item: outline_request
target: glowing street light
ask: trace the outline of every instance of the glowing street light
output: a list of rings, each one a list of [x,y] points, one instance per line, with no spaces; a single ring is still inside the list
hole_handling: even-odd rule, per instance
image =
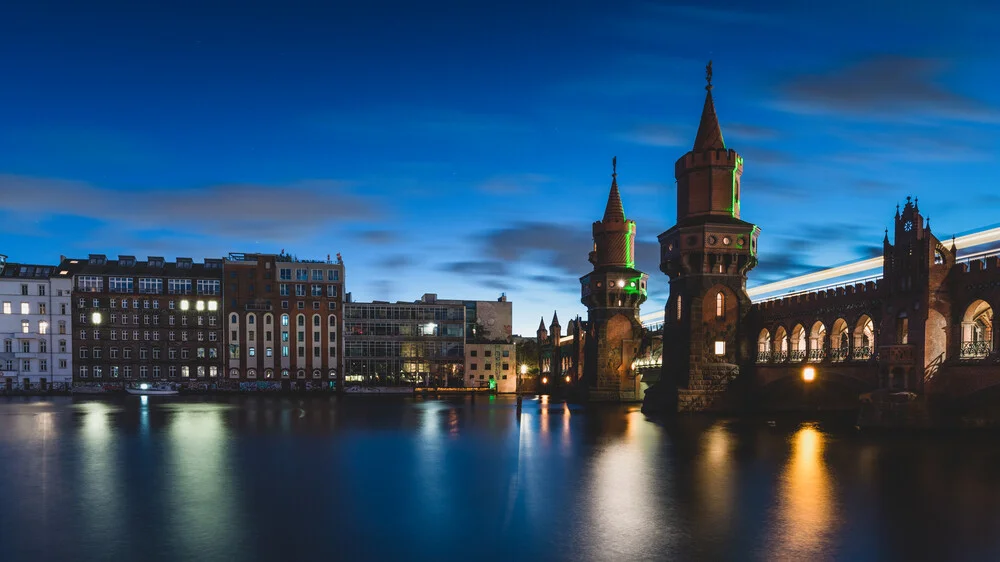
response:
[[[802,373],[802,377],[805,382],[810,382],[814,381],[816,376],[816,372],[814,367],[808,366],[803,369]]]
[[[524,375],[527,373],[528,369],[527,365],[525,364],[521,364],[520,368],[520,372],[523,376]]]

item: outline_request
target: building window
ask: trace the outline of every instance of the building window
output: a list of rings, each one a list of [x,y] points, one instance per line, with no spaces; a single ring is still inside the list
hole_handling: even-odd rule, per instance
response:
[[[251,357],[255,357],[255,347],[249,347],[248,350],[248,356]]]
[[[28,284],[22,284],[20,285],[21,295],[26,296],[29,294],[28,289]]]
[[[720,291],[716,296],[716,318],[724,318],[725,314],[725,297],[724,293]]]
[[[30,340],[21,340],[21,353],[30,353]]]
[[[676,308],[676,318],[679,322],[682,317],[682,296],[678,295],[675,302]]]
[[[298,280],[304,281],[308,280],[308,269],[296,269],[295,279]]]
[[[282,268],[279,272],[279,280],[292,280],[291,268]]]
[[[272,351],[272,347],[266,347],[265,354],[266,357],[272,357],[273,353]]]
[[[2,305],[2,310],[3,314],[12,314],[12,303],[9,301],[4,301]]]
[[[38,307],[39,309],[39,314],[42,315],[46,315],[47,313],[47,308],[46,303],[39,303]]]
[[[66,340],[59,340],[59,352],[62,353],[66,353],[67,351],[67,344]]]
[[[339,270],[333,269],[329,270],[328,271],[328,280],[331,281],[339,281]]]
[[[725,355],[725,341],[715,341],[714,345],[715,355],[720,356]]]
[[[24,315],[26,315],[30,314],[30,304],[27,302],[22,302],[20,305],[20,313]]]
[[[38,326],[39,334],[44,335],[48,334],[48,322],[46,321],[39,321]]]
[[[25,334],[29,333],[30,329],[30,322],[27,320],[23,320],[21,323],[21,332]]]

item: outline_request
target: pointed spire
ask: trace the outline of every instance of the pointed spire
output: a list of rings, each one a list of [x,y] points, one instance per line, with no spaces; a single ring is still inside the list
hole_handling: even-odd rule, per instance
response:
[[[552,323],[553,326],[560,326],[557,314],[557,311],[554,311],[554,313]]]
[[[885,228],[884,244],[887,245],[889,244],[888,232],[888,228]]]
[[[542,316],[540,320],[539,330],[537,331],[547,331],[547,329],[544,322],[544,316]]]
[[[952,242],[951,249],[950,248],[951,253],[955,254],[957,250],[956,245],[955,237],[953,234],[952,238]]]
[[[900,217],[900,207],[898,203],[897,203],[896,207],[896,211],[895,218],[898,220]]]
[[[625,217],[622,202],[616,180],[616,157],[613,157],[612,163],[613,169],[611,188],[603,220],[606,223],[611,221],[620,222],[625,222]]]
[[[710,60],[706,68],[706,78],[707,82],[706,89],[707,93],[699,127],[696,137],[693,150],[698,151],[717,149],[725,149],[723,137],[714,106],[714,103],[711,91],[713,87],[711,83],[712,75],[712,63]]]

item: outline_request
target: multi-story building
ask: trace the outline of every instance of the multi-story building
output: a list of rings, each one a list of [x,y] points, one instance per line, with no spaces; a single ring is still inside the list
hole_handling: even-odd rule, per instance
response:
[[[412,386],[489,388],[504,392],[516,392],[517,386],[515,345],[512,340],[512,305],[503,295],[496,301],[443,300],[432,294],[425,294],[418,302],[391,302],[345,303],[345,366],[348,385],[379,386]]]
[[[339,374],[343,372],[343,292],[345,273],[343,262],[338,253],[337,261],[301,260],[283,253],[279,254],[231,253],[225,261],[224,270],[225,311],[227,323],[226,340],[226,366],[229,378],[244,381],[272,382],[291,389],[293,380],[297,388],[337,388]]]
[[[57,274],[72,276],[72,346],[75,351],[73,383],[97,383],[119,386],[133,379],[154,379],[190,383],[195,382],[212,383],[224,377],[222,303],[223,259],[205,259],[203,263],[194,263],[191,258],[177,258],[175,262],[166,262],[163,257],[149,257],[145,262],[124,254],[114,261],[101,254],[92,254],[86,259],[63,259]]]
[[[2,343],[0,350],[0,380],[6,389],[66,389],[71,382],[72,362],[70,334],[70,296],[72,284],[68,273],[61,273],[54,266],[6,263],[6,257],[0,255],[0,337]]]
[[[353,303],[349,301],[344,305],[345,327],[345,386],[401,386],[464,387],[466,312],[465,301],[438,301],[435,294],[425,294],[418,302],[385,302]]]
[[[496,301],[437,301],[461,303],[466,307],[465,375],[464,387],[488,387],[502,393],[515,392],[517,388],[517,367],[515,346],[512,337],[512,303],[507,301],[505,294]]]

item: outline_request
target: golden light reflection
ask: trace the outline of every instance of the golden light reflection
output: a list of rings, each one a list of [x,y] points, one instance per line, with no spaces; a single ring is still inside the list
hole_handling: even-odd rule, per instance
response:
[[[722,422],[717,422],[702,435],[701,453],[696,472],[698,480],[697,489],[701,498],[700,505],[704,520],[699,521],[699,526],[710,530],[714,536],[726,536],[731,522],[731,517],[735,502],[734,495],[732,456],[733,438],[727,425]]]
[[[82,518],[81,522],[84,527],[84,532],[93,536],[102,536],[120,531],[122,502],[120,466],[117,457],[118,444],[113,438],[114,430],[111,425],[111,415],[119,410],[104,402],[95,401],[78,404],[78,410],[83,413],[80,430],[81,435],[80,480],[79,488],[84,504],[91,507],[88,517]]]
[[[825,436],[814,425],[806,425],[799,429],[790,440],[791,454],[781,479],[778,512],[771,539],[773,546],[770,550],[780,559],[814,560],[822,558],[827,549],[828,538],[835,529],[835,509],[831,479],[823,457]]]
[[[658,464],[650,458],[660,437],[655,426],[646,422],[640,411],[625,412],[625,429],[618,438],[610,440],[596,451],[589,472],[583,475],[582,482],[590,482],[584,499],[590,522],[588,532],[580,538],[588,543],[586,551],[598,554],[598,559],[623,560],[646,558],[653,548],[653,542],[659,550],[672,532],[670,528],[658,528],[656,533],[650,531],[651,522],[662,522],[665,517],[663,506],[659,505],[649,488],[651,482],[658,482],[661,477]]]

